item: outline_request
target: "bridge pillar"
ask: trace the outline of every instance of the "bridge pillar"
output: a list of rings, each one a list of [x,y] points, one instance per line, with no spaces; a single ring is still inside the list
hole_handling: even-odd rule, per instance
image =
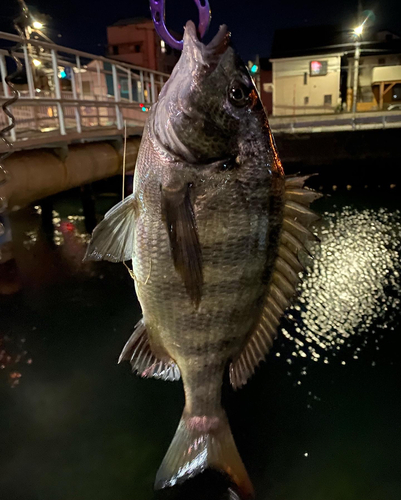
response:
[[[77,187],[102,179],[120,174],[122,170],[122,156],[107,140],[98,142],[70,145],[68,155],[56,155],[45,148],[16,152],[5,161],[5,165],[10,174],[10,181],[4,186],[5,194],[10,210],[16,210],[34,201],[72,188]],[[126,171],[132,171],[135,167],[136,160],[140,142],[140,137],[133,137],[127,140]]]
[[[0,217],[0,221],[4,227],[2,234],[0,234],[0,295],[7,295],[15,293],[19,290],[21,286],[18,274],[16,262],[14,258],[14,252],[10,222],[8,215],[2,214]]]
[[[53,197],[48,197],[40,200],[41,211],[42,227],[44,232],[46,236],[53,237],[54,232],[53,217]]]
[[[91,233],[97,224],[95,206],[95,198],[92,187],[92,184],[86,184],[81,187],[81,196],[84,218],[85,216],[85,227],[87,232]]]

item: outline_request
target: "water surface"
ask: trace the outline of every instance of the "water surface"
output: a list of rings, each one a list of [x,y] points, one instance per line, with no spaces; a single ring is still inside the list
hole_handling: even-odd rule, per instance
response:
[[[30,207],[12,215],[17,271],[11,278],[20,291],[0,297],[1,316],[0,327],[0,498],[7,500],[129,500],[210,498],[210,489],[219,496],[226,486],[212,473],[179,489],[154,495],[152,481],[177,426],[183,407],[182,384],[140,379],[130,373],[129,364],[117,365],[118,356],[141,314],[132,281],[123,265],[104,263],[81,263],[87,239],[77,190],[58,196],[54,208],[55,237],[43,234],[39,208]],[[344,182],[336,189],[326,183],[322,189],[331,196],[318,201],[314,207],[323,217],[315,229],[322,243],[301,289],[299,298],[282,323],[282,329],[269,356],[245,388],[235,393],[226,388],[224,399],[238,447],[261,500],[398,500],[401,494],[400,371],[400,238],[399,187],[393,186],[346,187]],[[118,200],[115,195],[102,195],[96,200],[99,217]]]

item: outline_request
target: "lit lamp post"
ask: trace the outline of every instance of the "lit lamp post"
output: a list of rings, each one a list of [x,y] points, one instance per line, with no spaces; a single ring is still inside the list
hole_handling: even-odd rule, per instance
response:
[[[32,25],[32,27],[36,30],[41,30],[43,28],[43,24],[42,23],[38,21],[34,21]]]
[[[352,109],[352,113],[356,114],[357,104],[358,81],[359,73],[360,47],[360,38],[362,34],[363,30],[363,24],[362,24],[354,29],[354,33],[356,37],[355,46],[354,66],[353,83],[353,92]]]

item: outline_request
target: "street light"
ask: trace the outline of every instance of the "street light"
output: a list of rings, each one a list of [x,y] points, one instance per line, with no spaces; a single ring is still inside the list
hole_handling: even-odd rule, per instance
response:
[[[361,24],[361,25],[355,28],[354,30],[354,34],[358,36],[361,36],[363,32],[363,24]]]
[[[43,24],[42,23],[38,21],[34,21],[32,25],[33,28],[39,30],[43,28]]]
[[[36,59],[33,59],[32,62],[35,67],[38,67],[42,65],[40,64],[42,64],[40,60]]]

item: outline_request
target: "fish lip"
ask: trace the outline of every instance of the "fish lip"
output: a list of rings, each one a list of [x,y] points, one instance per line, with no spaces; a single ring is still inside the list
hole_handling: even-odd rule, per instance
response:
[[[205,59],[216,55],[220,55],[224,53],[229,45],[230,39],[230,34],[226,25],[221,25],[218,31],[211,41],[206,45],[199,40],[197,30],[193,21],[188,21],[185,26],[184,39],[183,37],[184,47],[184,51],[189,46],[193,47],[202,54]]]

